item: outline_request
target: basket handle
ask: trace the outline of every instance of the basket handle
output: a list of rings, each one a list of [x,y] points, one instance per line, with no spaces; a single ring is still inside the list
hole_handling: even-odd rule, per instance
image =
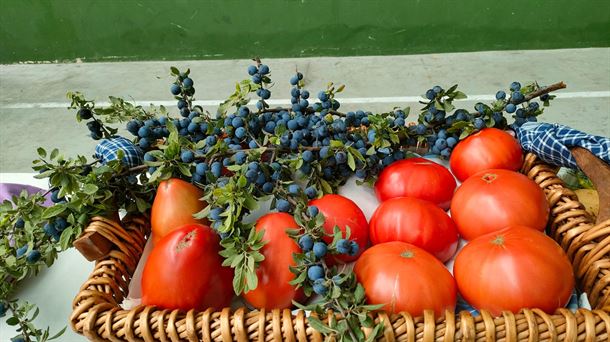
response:
[[[113,249],[121,250],[123,253],[134,254],[136,246],[144,247],[145,241],[145,236],[149,234],[150,227],[142,217],[127,215],[122,221],[118,220],[118,215],[110,219],[103,217],[93,217],[90,223],[80,236],[73,242],[73,246],[89,261],[98,261],[103,259],[110,254]],[[130,232],[135,229],[140,231],[135,235]]]
[[[590,152],[589,150],[579,147],[575,147],[571,149],[572,154],[581,170],[589,177],[597,190],[599,199],[599,212],[596,221],[598,224],[610,218],[610,166]]]

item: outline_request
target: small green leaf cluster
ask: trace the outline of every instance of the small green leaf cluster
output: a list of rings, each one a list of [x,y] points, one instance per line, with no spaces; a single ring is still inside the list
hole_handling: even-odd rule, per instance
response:
[[[258,280],[256,272],[257,265],[264,260],[264,256],[259,252],[265,243],[263,239],[264,230],[256,232],[252,224],[246,224],[238,223],[233,229],[234,233],[226,236],[221,242],[223,249],[219,254],[224,258],[223,265],[232,267],[235,271],[233,282],[234,291],[238,295],[254,289],[258,286]],[[247,237],[244,236],[241,232],[247,232]]]
[[[39,308],[32,304],[24,301],[22,302],[15,300],[10,301],[0,301],[0,311],[5,310],[0,316],[1,317],[6,315],[7,311],[10,311],[11,315],[6,321],[7,325],[12,326],[17,326],[16,330],[18,334],[11,339],[11,341],[20,341],[31,342],[29,341],[43,342],[56,339],[62,335],[65,331],[66,327],[56,333],[52,337],[48,326],[45,330],[36,328],[33,322],[37,317],[39,313]]]

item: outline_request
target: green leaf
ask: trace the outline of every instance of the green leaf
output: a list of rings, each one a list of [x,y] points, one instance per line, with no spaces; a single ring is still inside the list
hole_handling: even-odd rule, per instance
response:
[[[258,209],[259,205],[257,200],[250,196],[246,196],[243,204],[248,210],[252,211]]]
[[[83,192],[88,195],[91,195],[97,192],[99,188],[96,185],[88,183],[84,185],[82,191]]]
[[[373,311],[381,309],[385,304],[370,304],[368,305],[363,305],[359,307],[363,309],[365,310],[372,311]]]
[[[341,288],[337,286],[333,286],[331,290],[331,297],[332,299],[336,299],[340,297],[342,293],[341,292]]]
[[[49,207],[44,210],[41,216],[42,219],[46,219],[58,216],[60,214],[67,209],[66,205],[62,204],[56,204],[53,206]]]
[[[259,252],[253,252],[251,255],[253,259],[254,259],[256,263],[259,263],[265,260],[265,259],[264,255]]]
[[[455,108],[449,101],[445,101],[443,105],[444,110],[448,113],[454,110]]]
[[[460,91],[457,91],[453,94],[455,94],[453,98],[458,100],[461,99],[465,99],[467,98],[466,94]]]
[[[344,143],[342,141],[336,140],[331,140],[330,143],[330,147],[335,148],[340,148],[344,146]]]
[[[434,99],[434,104],[437,109],[439,109],[443,108],[443,104],[437,99],[435,101]]]
[[[192,175],[190,170],[189,167],[185,164],[180,163],[178,166],[179,169],[182,174],[188,177],[191,177]]]
[[[243,188],[248,184],[246,177],[243,175],[241,175],[238,179],[237,183],[238,187]]]
[[[230,165],[225,167],[230,171],[231,171],[235,172],[238,171],[242,169],[242,166],[240,165]]]
[[[460,134],[459,139],[460,140],[462,140],[469,136],[472,132],[473,131],[472,128],[465,128],[463,132]]]
[[[255,270],[251,270],[246,273],[247,287],[249,290],[253,290],[257,288],[258,283],[258,279]]]
[[[35,320],[38,315],[39,315],[40,311],[41,310],[37,307],[36,307],[34,312],[32,316],[28,319],[32,321]]]
[[[53,340],[59,337],[65,332],[67,327],[64,327],[64,328],[54,335],[51,337],[47,339],[49,340]]]
[[[347,153],[347,161],[348,165],[353,172],[356,168],[356,166],[354,158],[352,154],[351,153]]]
[[[69,247],[70,241],[72,237],[73,233],[73,227],[68,227],[62,232],[59,243],[63,251]]]
[[[142,213],[145,213],[146,211],[150,206],[150,204],[143,199],[139,197],[135,197],[135,200],[138,211]]]
[[[55,159],[58,155],[59,154],[59,150],[56,148],[52,150],[50,157],[51,160]]]
[[[354,292],[354,299],[356,303],[359,303],[363,301],[365,294],[365,292],[363,286],[359,283],[358,283]]]
[[[327,194],[333,193],[332,187],[330,185],[326,180],[319,178],[320,184],[324,193]]]
[[[51,170],[49,170],[39,174],[35,175],[34,178],[37,179],[42,179],[47,178],[52,175],[55,171]]]
[[[307,272],[300,272],[296,278],[289,282],[290,285],[296,285],[301,283],[305,280],[307,276]]]
[[[383,323],[380,323],[375,326],[375,327],[371,332],[369,336],[367,337],[366,342],[372,342],[376,340],[378,335],[382,332],[383,327]]]
[[[233,281],[233,285],[234,291],[236,295],[240,295],[243,292],[244,288],[244,280],[242,276],[243,272],[242,269],[237,269],[234,275]]]
[[[171,65],[170,70],[172,74],[172,75],[179,76],[180,72],[179,71],[176,67],[172,66]]]
[[[19,320],[18,318],[13,316],[6,320],[6,323],[11,326],[15,326],[15,325],[19,324]]]
[[[244,259],[244,254],[239,254],[235,255],[231,258],[227,258],[225,261],[231,260],[230,265],[230,267],[235,268],[241,264]]]
[[[317,331],[323,334],[328,334],[337,333],[337,330],[332,329],[323,323],[317,318],[313,316],[310,316],[307,318],[310,325]]]
[[[376,153],[376,150],[374,146],[372,146],[367,150],[366,155],[372,155]]]
[[[46,151],[41,147],[39,147],[38,146],[37,151],[40,157],[45,158],[47,154],[46,155]]]

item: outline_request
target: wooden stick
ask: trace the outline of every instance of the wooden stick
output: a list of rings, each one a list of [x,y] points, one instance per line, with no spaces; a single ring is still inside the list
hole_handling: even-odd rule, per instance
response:
[[[598,192],[599,200],[599,212],[596,221],[598,224],[610,218],[610,165],[609,165],[594,155],[588,150],[580,147],[575,147],[571,149],[572,154],[581,170],[588,176]]]

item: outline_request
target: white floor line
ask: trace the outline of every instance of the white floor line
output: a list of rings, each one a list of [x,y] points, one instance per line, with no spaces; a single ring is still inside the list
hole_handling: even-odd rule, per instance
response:
[[[425,100],[420,96],[400,96],[398,97],[365,97],[337,98],[341,104],[362,104],[385,103],[414,103]],[[0,109],[26,109],[49,108],[68,108],[68,102],[35,102],[33,103],[0,104]],[[583,92],[560,92],[552,93],[560,99],[589,98],[601,98],[610,97],[610,91],[587,91]],[[169,107],[175,106],[176,101],[167,101],[151,100],[149,101],[136,101],[135,104],[145,106],[152,104],[157,106],[161,105]],[[490,101],[495,99],[494,95],[471,95],[466,99],[456,101]],[[193,103],[203,106],[217,106],[225,100],[198,100]],[[291,105],[290,99],[271,99],[266,101],[271,105]],[[109,106],[110,102],[96,102],[96,106]],[[253,104],[258,100],[253,98],[249,104]]]

